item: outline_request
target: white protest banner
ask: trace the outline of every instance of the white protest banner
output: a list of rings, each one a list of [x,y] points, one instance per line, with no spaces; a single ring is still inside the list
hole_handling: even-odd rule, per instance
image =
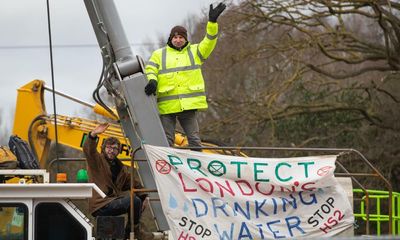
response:
[[[163,210],[171,230],[174,240],[193,240],[197,239],[226,240],[292,238],[325,236],[333,236],[350,227],[353,223],[354,219],[351,206],[345,192],[334,177],[336,156],[323,156],[288,158],[250,158],[203,153],[194,151],[144,145],[144,149],[149,159],[153,172],[159,193]]]

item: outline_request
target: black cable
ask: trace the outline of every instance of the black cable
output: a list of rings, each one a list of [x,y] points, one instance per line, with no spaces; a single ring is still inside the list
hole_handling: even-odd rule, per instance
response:
[[[50,57],[51,71],[52,85],[53,105],[54,116],[55,134],[55,138],[56,144],[55,149],[56,153],[56,157],[57,161],[59,159],[58,152],[58,136],[57,117],[56,105],[55,96],[55,88],[54,71],[53,60],[52,41],[51,28],[50,13],[49,0],[46,1],[47,8],[48,28],[49,43]],[[59,171],[59,169],[56,170]]]
[[[102,53],[103,59],[103,63],[101,75],[98,82],[96,89],[93,91],[92,96],[95,102],[101,106],[108,112],[113,116],[118,119],[118,117],[103,100],[101,97],[100,93],[100,89],[103,85],[107,90],[110,95],[110,93],[111,89],[109,89],[105,86],[104,86],[104,82],[109,81],[110,77],[111,78],[110,74],[110,70],[112,66],[112,62],[115,61],[115,55],[113,50],[111,46],[110,45],[110,41],[109,37],[107,33],[105,33],[108,40],[108,47],[107,47],[110,59],[108,66],[106,63],[107,62],[103,54]]]
[[[98,103],[99,90],[102,85],[102,82],[103,80],[106,67],[104,60],[103,58],[102,64],[103,62],[102,66],[102,70],[101,73],[96,89],[93,91],[92,96],[96,103]]]
[[[99,81],[97,86],[93,93],[93,98],[95,101],[95,102],[101,106],[113,115],[114,115],[112,111],[104,102],[101,98],[100,93],[100,89],[103,85],[104,82],[107,77],[108,73],[107,69],[108,69],[103,62],[103,67],[102,71],[101,78]]]

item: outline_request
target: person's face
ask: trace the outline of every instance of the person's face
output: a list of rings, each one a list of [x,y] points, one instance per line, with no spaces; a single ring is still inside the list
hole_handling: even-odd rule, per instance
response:
[[[108,160],[112,160],[116,158],[116,157],[119,153],[119,148],[118,144],[115,144],[111,145],[107,144],[104,149],[104,152],[105,156]]]
[[[176,35],[172,37],[171,41],[174,46],[178,48],[180,48],[184,46],[186,42],[186,39],[182,36],[180,35]]]

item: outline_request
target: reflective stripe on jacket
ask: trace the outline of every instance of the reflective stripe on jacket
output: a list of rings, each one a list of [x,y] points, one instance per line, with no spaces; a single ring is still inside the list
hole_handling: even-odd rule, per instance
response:
[[[189,44],[183,49],[179,51],[168,46],[154,51],[146,67],[146,73],[148,80],[154,79],[158,82],[157,91],[157,101],[160,114],[167,114],[181,112],[185,110],[200,109],[205,109],[208,107],[206,99],[205,86],[201,70],[201,64],[208,58],[215,47],[217,41],[218,27],[217,23],[208,22],[207,27],[207,33],[203,40],[198,44]]]

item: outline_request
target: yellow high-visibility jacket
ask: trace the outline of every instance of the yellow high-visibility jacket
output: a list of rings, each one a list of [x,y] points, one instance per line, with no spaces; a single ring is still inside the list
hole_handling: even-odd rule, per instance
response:
[[[201,66],[211,53],[215,47],[217,41],[218,27],[217,23],[207,22],[207,34],[199,44],[189,44],[183,49],[179,51],[168,46],[154,51],[145,69],[148,80],[154,79],[158,82],[157,91],[157,101],[160,114],[167,114],[181,112],[186,110],[201,109],[205,109],[208,107],[206,99],[205,86],[201,70]]]

